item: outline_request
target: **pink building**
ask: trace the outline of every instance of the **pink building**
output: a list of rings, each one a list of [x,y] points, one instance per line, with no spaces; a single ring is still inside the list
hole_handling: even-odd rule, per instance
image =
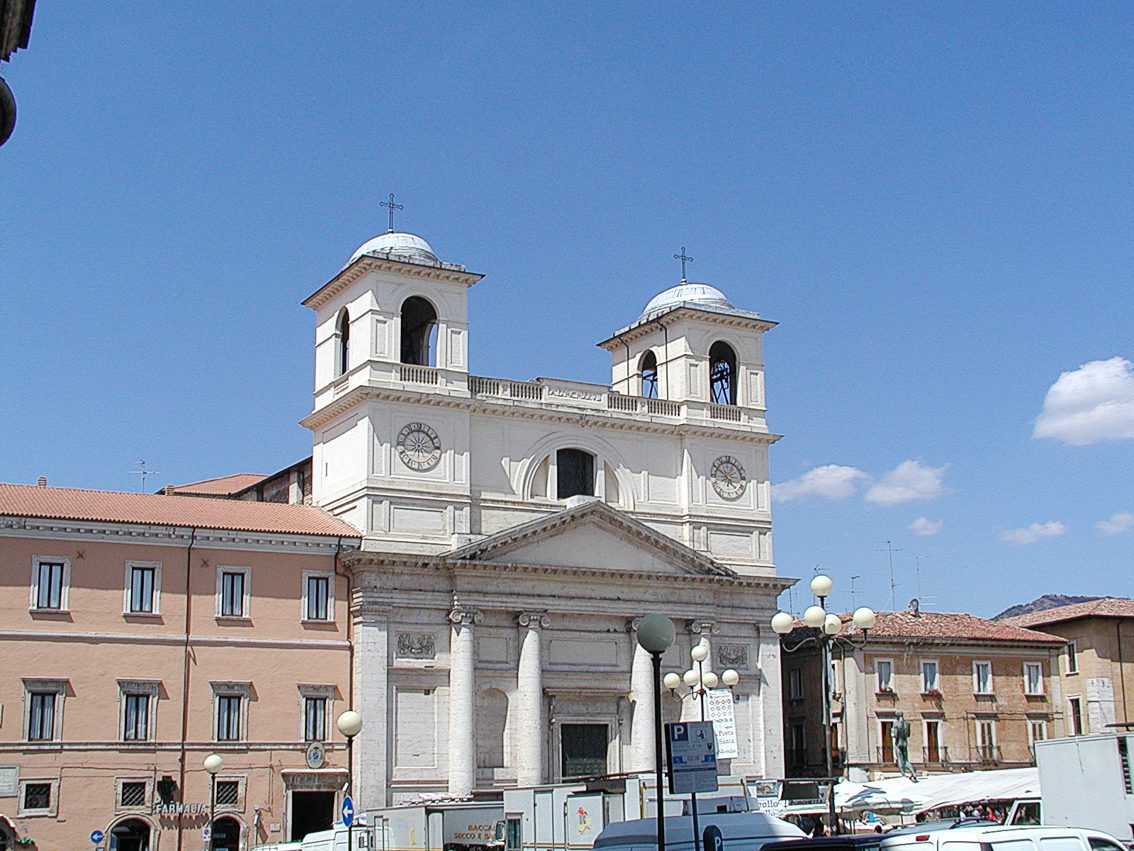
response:
[[[351,655],[348,622],[349,579],[335,569],[339,552],[359,546],[358,531],[312,506],[0,484],[0,849],[28,836],[40,850],[90,847],[94,830],[107,834],[102,846],[115,851],[169,851],[200,848],[210,802],[210,778],[202,763],[213,752],[224,759],[216,780],[215,848],[245,849],[329,825],[346,778],[346,759],[333,719],[351,704]]]

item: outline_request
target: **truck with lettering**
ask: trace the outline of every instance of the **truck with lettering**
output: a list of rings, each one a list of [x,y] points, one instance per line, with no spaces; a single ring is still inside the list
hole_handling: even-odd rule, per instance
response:
[[[373,841],[376,851],[500,851],[504,844],[500,833],[504,810],[500,803],[486,802],[442,802],[400,806],[367,811],[366,820],[373,832]]]

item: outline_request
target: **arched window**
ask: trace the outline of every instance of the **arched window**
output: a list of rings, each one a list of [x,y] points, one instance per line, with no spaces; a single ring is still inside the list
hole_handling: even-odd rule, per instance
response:
[[[656,355],[651,351],[647,351],[641,357],[639,363],[639,370],[641,378],[641,395],[648,398],[658,398],[658,368]]]
[[[340,312],[337,323],[337,339],[336,376],[345,374],[349,369],[349,353],[350,319],[348,311],[344,307]]]
[[[595,459],[592,454],[580,449],[559,449],[556,454],[557,474],[557,499],[564,500],[572,496],[580,495],[593,496],[595,491]]]
[[[736,372],[736,355],[730,346],[723,342],[718,341],[712,345],[709,352],[710,368],[710,399],[713,403],[725,405],[737,405]]]
[[[241,844],[241,825],[237,820],[231,817],[217,817],[213,825],[210,847],[211,851],[239,851]]]
[[[401,363],[434,367],[437,319],[437,315],[432,305],[422,297],[412,296],[403,303],[401,311]]]
[[[110,851],[149,851],[151,837],[150,826],[144,820],[132,818],[123,821],[113,827],[110,831]]]

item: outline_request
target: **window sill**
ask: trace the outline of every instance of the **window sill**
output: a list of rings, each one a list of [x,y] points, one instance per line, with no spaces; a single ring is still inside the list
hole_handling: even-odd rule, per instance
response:
[[[251,625],[251,619],[249,616],[230,615],[218,615],[214,618],[218,624],[239,625]]]
[[[1041,692],[1027,693],[1026,691],[1025,697],[1030,700],[1044,700],[1048,697],[1045,693]]]
[[[69,617],[71,613],[68,609],[40,608],[36,607],[28,607],[29,615],[38,616],[53,617],[51,616]]]
[[[335,625],[335,621],[329,618],[301,618],[301,626],[312,627],[322,627],[333,626]]]
[[[139,612],[123,611],[123,617],[129,620],[152,621],[159,621],[163,618],[160,612]]]

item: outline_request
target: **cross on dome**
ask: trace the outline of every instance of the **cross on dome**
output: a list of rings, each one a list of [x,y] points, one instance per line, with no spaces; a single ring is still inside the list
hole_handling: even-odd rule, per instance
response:
[[[389,208],[389,227],[388,232],[392,234],[395,230],[394,225],[394,210],[404,210],[404,205],[395,203],[395,197],[394,193],[390,193],[388,202],[386,201],[380,202],[380,206]]]
[[[681,279],[681,283],[686,283],[686,263],[694,261],[691,256],[686,255],[686,248],[682,246],[680,254],[673,255],[674,259],[681,261],[682,270]]]

